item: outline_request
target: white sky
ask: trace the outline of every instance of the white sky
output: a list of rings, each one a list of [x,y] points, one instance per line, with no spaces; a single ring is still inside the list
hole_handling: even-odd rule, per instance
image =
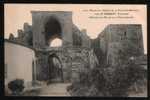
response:
[[[53,40],[52,41],[50,45],[50,47],[58,47],[62,46],[62,40],[58,38],[56,38]]]
[[[72,19],[74,24],[78,26],[79,29],[86,29],[87,31],[87,35],[91,37],[92,38],[96,38],[99,33],[109,24],[142,24],[142,25],[144,48],[145,53],[147,53],[147,18],[146,9],[147,9],[145,5],[107,5],[89,4],[83,4],[85,5],[79,4],[56,4],[5,4],[5,38],[8,38],[9,34],[12,33],[16,36],[18,35],[16,34],[18,29],[23,29],[23,26],[24,22],[28,22],[31,26],[32,24],[31,10],[40,11],[71,11],[73,12]],[[94,14],[92,13],[94,12],[85,12],[82,10],[86,10],[88,9],[92,9],[96,10],[103,9],[138,9],[138,11],[136,12],[132,12],[131,15],[135,17],[132,19],[104,19],[100,18],[92,19],[88,17]]]

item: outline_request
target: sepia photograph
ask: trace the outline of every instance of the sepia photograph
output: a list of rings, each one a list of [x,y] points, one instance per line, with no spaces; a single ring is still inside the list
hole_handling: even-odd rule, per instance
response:
[[[5,96],[46,96],[50,97],[54,96],[77,97],[83,96],[88,97],[147,97],[147,20],[147,5],[136,5],[102,4],[17,4],[4,4],[4,39],[5,37],[4,46],[5,70],[4,74],[5,78]]]

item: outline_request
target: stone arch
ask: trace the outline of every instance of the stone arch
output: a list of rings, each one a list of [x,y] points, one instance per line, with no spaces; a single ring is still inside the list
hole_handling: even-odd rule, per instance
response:
[[[49,70],[50,80],[58,78],[60,78],[60,80],[58,81],[63,82],[64,81],[63,76],[63,67],[61,59],[60,60],[59,55],[58,57],[56,53],[52,53],[48,56],[48,60]],[[54,62],[52,61],[54,57],[55,58],[58,60],[58,61],[60,65],[60,68],[57,67],[59,66],[54,66]],[[57,75],[59,76],[54,76]],[[55,71],[56,71],[56,72],[55,73]]]
[[[70,11],[31,11],[32,15],[32,24],[33,38],[34,36],[33,41],[33,47],[38,48],[43,48],[41,49],[49,47],[46,41],[47,41],[46,38],[49,40],[49,37],[45,36],[46,32],[45,33],[45,28],[44,28],[46,23],[52,18],[52,19],[56,19],[57,21],[58,23],[59,21],[59,26],[61,26],[61,30],[62,34],[61,33],[62,46],[72,46],[72,29],[73,25],[72,18],[72,12]]]
[[[51,16],[49,17],[48,17],[46,21],[44,23],[44,31],[45,35],[44,33],[45,37],[46,45],[48,45],[48,43],[52,43],[50,42],[56,38],[62,39],[62,33],[63,29],[62,31],[62,25],[58,18],[55,16]]]

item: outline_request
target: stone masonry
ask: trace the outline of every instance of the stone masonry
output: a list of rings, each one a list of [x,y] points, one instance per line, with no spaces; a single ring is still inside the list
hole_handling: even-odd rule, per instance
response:
[[[9,39],[16,42],[26,45],[27,45],[35,49],[36,57],[36,74],[37,80],[50,80],[51,71],[49,70],[51,66],[49,64],[49,57],[56,56],[54,57],[58,58],[61,63],[62,69],[62,81],[67,82],[67,81],[71,81],[79,78],[79,73],[86,70],[87,69],[93,68],[98,65],[105,64],[109,64],[115,66],[118,62],[119,60],[118,55],[119,57],[119,52],[124,52],[128,51],[129,47],[133,47],[133,49],[129,57],[135,56],[139,56],[144,54],[143,46],[142,29],[141,25],[135,24],[116,24],[108,25],[99,35],[96,39],[91,39],[87,36],[86,31],[85,29],[84,29],[80,31],[77,26],[73,24],[72,19],[72,12],[66,11],[32,11],[32,26],[27,23],[24,24],[24,29],[22,30],[18,30],[18,37],[14,37],[11,33]],[[60,47],[49,47],[48,43],[52,41],[55,38],[60,38],[62,41],[62,46]],[[131,43],[131,46],[127,45]]]

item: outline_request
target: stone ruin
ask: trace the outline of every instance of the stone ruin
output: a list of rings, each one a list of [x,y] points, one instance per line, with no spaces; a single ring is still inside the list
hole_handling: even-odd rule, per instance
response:
[[[27,24],[29,23],[24,23],[24,29],[22,30],[18,30],[18,37],[14,37],[11,33],[9,39],[18,43],[26,45],[35,49],[36,57],[37,61],[36,62],[36,76],[37,80],[49,80],[52,78],[50,74],[55,73],[51,67],[51,62],[50,58],[55,57],[60,61],[61,65],[61,74],[58,76],[62,78],[59,80],[65,82],[74,80],[79,78],[79,73],[88,69],[94,68],[97,65],[106,64],[110,64],[114,66],[117,64],[119,58],[118,57],[118,52],[120,52],[124,50],[123,43],[125,43],[124,45],[131,43],[136,48],[132,49],[138,53],[134,55],[132,53],[131,56],[136,56],[143,55],[144,53],[143,43],[142,30],[141,25],[133,24],[116,24],[108,25],[99,35],[96,39],[90,39],[90,38],[87,34],[85,29],[84,28],[81,32],[77,26],[73,24],[72,19],[72,12],[64,11],[32,11],[32,25]],[[48,43],[52,41],[56,37],[61,39],[63,43],[61,47],[49,47]]]

